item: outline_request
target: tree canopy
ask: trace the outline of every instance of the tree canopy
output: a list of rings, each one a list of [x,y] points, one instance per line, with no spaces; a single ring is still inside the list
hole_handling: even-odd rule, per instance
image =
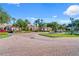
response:
[[[3,23],[8,23],[10,20],[10,16],[1,6],[0,8],[0,21],[1,25]]]

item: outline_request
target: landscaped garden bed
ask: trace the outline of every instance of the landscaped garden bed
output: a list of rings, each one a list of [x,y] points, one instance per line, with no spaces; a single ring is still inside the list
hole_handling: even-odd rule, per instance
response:
[[[79,37],[79,34],[74,34],[70,35],[72,34],[62,33],[52,33],[52,34],[45,32],[38,34],[40,35],[50,37]]]
[[[0,39],[5,38],[9,36],[7,32],[0,32]]]

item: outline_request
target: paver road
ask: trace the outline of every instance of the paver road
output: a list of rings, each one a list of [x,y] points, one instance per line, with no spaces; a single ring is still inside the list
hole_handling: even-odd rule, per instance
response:
[[[38,33],[33,32],[31,33],[21,33],[13,34],[13,35],[9,37],[4,39],[5,40],[0,39],[0,55],[5,56],[79,56],[79,38],[77,37],[73,38],[75,37],[70,38],[68,37],[69,38],[63,37],[51,38],[43,36],[38,35]]]

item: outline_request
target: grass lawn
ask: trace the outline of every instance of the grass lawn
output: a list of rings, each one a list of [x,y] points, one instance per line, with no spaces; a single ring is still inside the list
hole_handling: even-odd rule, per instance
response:
[[[6,32],[0,32],[0,39],[3,38],[4,38],[8,37],[8,33]]]
[[[79,37],[79,34],[72,34],[74,35],[68,34],[60,33],[50,34],[47,32],[43,32],[38,35],[40,35],[50,37]]]

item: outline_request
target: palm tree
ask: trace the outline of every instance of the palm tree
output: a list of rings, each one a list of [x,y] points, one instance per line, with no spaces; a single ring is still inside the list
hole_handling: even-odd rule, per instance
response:
[[[35,23],[36,27],[39,27],[39,30],[40,32],[44,25],[43,19],[37,19],[36,21],[35,19],[34,25]]]
[[[73,27],[74,25],[74,30],[78,31],[79,29],[79,19],[76,19],[74,22]]]
[[[25,21],[28,25],[29,24],[31,23],[27,20],[29,19],[25,19]]]
[[[27,20],[29,19],[25,19],[26,27],[28,31],[30,30],[29,27],[29,25],[27,25],[31,23]]]
[[[40,19],[36,19],[38,20],[35,20],[34,24],[38,27],[40,22]]]

